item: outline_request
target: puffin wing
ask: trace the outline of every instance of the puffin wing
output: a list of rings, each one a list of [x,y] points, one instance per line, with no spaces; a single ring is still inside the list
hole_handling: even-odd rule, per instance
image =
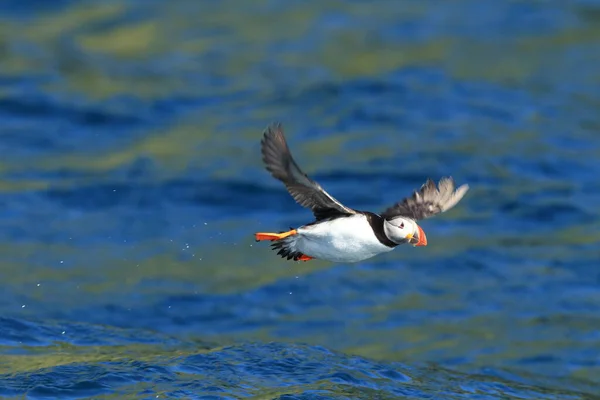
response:
[[[466,184],[462,185],[456,189],[454,181],[452,177],[440,179],[437,188],[433,181],[429,178],[422,186],[419,191],[414,191],[413,195],[404,199],[385,210],[380,216],[389,219],[398,216],[403,216],[418,220],[428,218],[437,214],[448,210],[455,206],[463,197],[470,187]]]
[[[268,126],[264,132],[261,142],[263,161],[272,176],[283,182],[288,191],[298,204],[311,209],[316,219],[320,220],[337,215],[345,215],[356,214],[356,211],[343,205],[329,194],[315,181],[310,178],[302,171],[293,158],[286,141],[281,123],[275,123]]]

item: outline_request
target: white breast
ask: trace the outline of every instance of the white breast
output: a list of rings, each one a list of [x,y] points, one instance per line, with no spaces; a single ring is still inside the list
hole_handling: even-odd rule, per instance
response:
[[[378,240],[365,216],[360,214],[351,216],[339,218],[329,221],[301,227],[297,229],[298,235],[295,235],[296,242],[293,246],[304,254],[319,259],[337,262],[357,262],[374,256],[378,254],[393,250],[393,248],[384,245]]]

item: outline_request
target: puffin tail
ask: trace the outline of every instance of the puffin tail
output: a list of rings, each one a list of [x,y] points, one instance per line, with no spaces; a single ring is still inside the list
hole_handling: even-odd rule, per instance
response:
[[[302,261],[308,261],[312,259],[311,257],[305,255],[296,249],[297,237],[291,236],[284,239],[273,242],[271,246],[273,250],[278,250],[277,253],[279,255],[283,258],[287,258],[287,260]]]
[[[277,254],[283,258],[287,258],[287,260],[302,261],[310,261],[312,258],[298,251],[296,244],[298,239],[296,229],[291,229],[290,231],[279,233],[256,233],[255,236],[257,241],[269,240],[273,242],[271,246],[273,250],[278,250]]]

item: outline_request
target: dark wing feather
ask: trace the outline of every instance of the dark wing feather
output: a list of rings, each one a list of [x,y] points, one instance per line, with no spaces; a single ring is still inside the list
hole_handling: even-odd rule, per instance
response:
[[[261,143],[262,149],[263,160],[266,165],[266,169],[270,172],[272,176],[283,182],[291,196],[302,206],[311,209],[317,220],[319,220],[340,214],[345,215],[356,214],[356,211],[343,205],[338,201],[327,193],[319,184],[308,177],[299,167],[294,160],[285,139],[282,126],[279,122],[268,126],[264,133]]]
[[[439,213],[446,211],[453,207],[461,200],[468,190],[469,186],[465,184],[459,187],[455,191],[455,184],[453,178],[441,178],[437,188],[434,182],[430,179],[421,187],[419,191],[415,191],[412,196],[406,198],[385,210],[380,216],[389,219],[398,216],[405,216],[417,220],[428,218]]]

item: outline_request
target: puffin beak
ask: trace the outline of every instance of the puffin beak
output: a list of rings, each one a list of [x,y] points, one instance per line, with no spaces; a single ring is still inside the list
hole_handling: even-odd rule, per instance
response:
[[[418,242],[414,245],[417,246],[427,246],[427,238],[423,230],[420,226],[417,226],[418,230]]]

